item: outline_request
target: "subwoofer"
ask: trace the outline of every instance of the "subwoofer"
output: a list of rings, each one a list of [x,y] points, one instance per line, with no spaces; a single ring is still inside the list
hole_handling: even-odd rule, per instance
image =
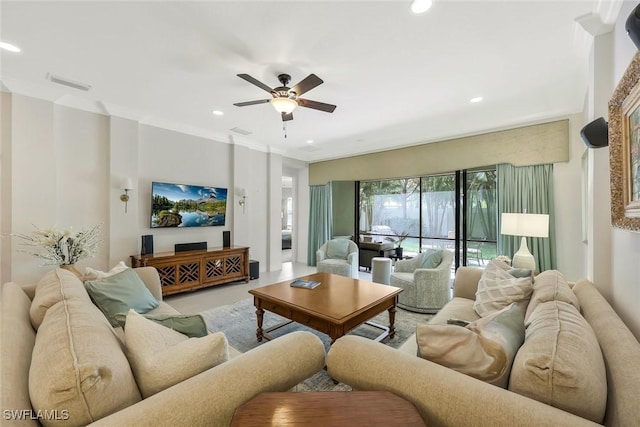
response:
[[[608,125],[604,118],[600,117],[586,125],[581,129],[580,135],[588,148],[600,148],[608,145]]]

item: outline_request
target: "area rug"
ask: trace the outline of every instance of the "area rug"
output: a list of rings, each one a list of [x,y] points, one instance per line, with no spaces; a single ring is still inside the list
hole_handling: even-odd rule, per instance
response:
[[[229,344],[241,352],[249,351],[267,341],[258,342],[256,338],[257,321],[252,298],[248,298],[232,304],[205,311],[201,313],[210,331],[224,331]],[[386,337],[381,343],[394,348],[400,347],[415,331],[417,324],[426,323],[432,315],[411,312],[398,308],[396,313],[395,326],[396,332],[393,338]],[[335,384],[325,371],[321,371],[298,386],[298,391],[330,391],[350,390],[350,387],[344,384]],[[330,347],[330,338],[322,333],[295,322],[271,332],[270,336],[275,338],[294,331],[308,331],[313,333],[321,339],[327,352]],[[348,333],[372,339],[378,336],[382,330],[364,324]],[[278,315],[265,311],[263,322],[264,330],[288,320]],[[389,322],[388,312],[386,311],[371,319],[371,321],[387,327]]]

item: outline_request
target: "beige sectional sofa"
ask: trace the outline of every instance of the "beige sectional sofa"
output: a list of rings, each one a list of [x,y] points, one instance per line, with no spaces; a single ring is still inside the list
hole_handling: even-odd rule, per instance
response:
[[[418,351],[415,334],[398,350],[355,336],[345,336],[334,343],[327,356],[328,373],[335,379],[351,386],[357,390],[387,390],[414,403],[428,426],[566,426],[599,425],[582,416],[574,415],[601,405],[604,414],[598,422],[608,426],[640,426],[640,407],[637,393],[640,388],[640,344],[606,301],[589,281],[581,280],[571,287],[564,285],[568,292],[536,292],[539,275],[534,282],[534,293],[527,311],[529,325],[524,343],[517,352],[511,373],[509,389],[500,388],[416,356]],[[448,319],[477,320],[478,316],[473,307],[482,270],[462,266],[456,273],[453,298],[429,323],[446,324]],[[573,302],[579,309],[590,335],[594,337],[595,349],[588,351],[573,342],[576,320],[566,315],[567,302],[561,299]],[[539,336],[536,327],[536,307],[546,317],[550,308],[559,307],[560,320],[556,329],[558,340],[546,338],[547,342],[536,341]],[[551,393],[546,399],[536,400],[510,390],[512,383],[518,383],[528,368],[535,375],[526,377],[523,389],[536,386],[548,389]],[[601,359],[604,384],[600,384],[597,375],[600,368],[596,366],[582,366],[586,356],[590,361]],[[547,348],[551,348],[552,356],[544,355],[547,361],[542,367],[532,367]],[[564,406],[566,411],[546,403]],[[545,274],[546,279],[554,278],[552,274]],[[570,347],[560,348],[561,341]],[[567,368],[574,360],[577,365]],[[567,374],[576,376],[568,380]]]
[[[142,400],[127,360],[122,328],[113,328],[91,301],[78,278],[68,271],[57,269],[47,273],[43,279],[55,284],[53,292],[39,308],[32,307],[37,285],[23,286],[9,282],[2,286],[1,336],[0,352],[2,425],[36,426],[41,424],[50,425],[158,426],[162,425],[225,426],[229,424],[236,408],[259,393],[269,391],[286,391],[322,369],[325,363],[324,345],[315,335],[304,332],[292,333],[243,354],[229,348],[229,360],[167,388]],[[154,268],[134,269],[160,304],[152,313],[178,313],[163,301],[159,277]],[[44,388],[49,390],[51,402],[56,407],[40,408],[32,406],[32,395],[41,395]],[[53,316],[59,317],[62,323],[53,334],[56,352],[47,353],[49,345],[41,342],[45,334],[51,334]],[[41,310],[42,323],[36,331],[32,325],[33,313]],[[182,361],[178,358],[172,362],[177,369]]]

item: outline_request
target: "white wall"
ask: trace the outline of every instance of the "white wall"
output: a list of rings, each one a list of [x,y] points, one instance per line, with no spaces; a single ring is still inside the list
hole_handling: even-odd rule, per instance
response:
[[[222,247],[222,231],[231,229],[232,216],[227,214],[225,227],[164,228],[160,229],[150,227],[151,209],[151,190],[152,182],[161,182],[221,187],[232,190],[230,161],[231,157],[231,145],[156,127],[141,125],[139,129],[139,160],[137,201],[140,214],[137,221],[139,230],[146,234],[152,234],[154,238],[154,252],[174,251],[174,244],[206,241],[209,247]]]
[[[584,145],[579,135],[583,118],[582,114],[577,114],[570,117],[570,142],[569,146],[570,156],[569,162],[563,163],[555,163],[553,175],[554,190],[557,268],[569,280],[575,280],[586,277],[586,268],[583,254],[582,231],[582,195],[581,188],[582,166],[581,157],[584,150]]]
[[[612,265],[610,301],[620,316],[630,328],[636,337],[640,339],[640,286],[639,278],[640,272],[640,234],[610,227],[612,251],[610,256]],[[613,50],[614,54],[613,73],[615,82],[618,82],[637,51],[635,46],[625,32],[624,25],[628,16],[637,5],[637,1],[629,2],[625,1],[615,24]]]
[[[232,230],[232,245],[249,246],[251,258],[258,260],[262,271],[280,269],[280,202],[282,163],[281,157],[247,148],[155,127],[142,125],[135,121],[68,108],[46,101],[15,94],[2,94],[3,119],[1,159],[2,192],[0,197],[3,233],[30,233],[34,225],[43,228],[52,226],[77,229],[103,224],[103,242],[95,258],[81,261],[77,266],[82,270],[86,265],[105,270],[121,260],[129,261],[129,256],[140,252],[140,235],[153,234],[155,252],[172,251],[176,243],[206,241],[209,247],[222,247],[222,230]],[[150,229],[151,181],[228,187],[227,221],[224,227]],[[2,279],[28,283],[39,279],[48,268],[40,267],[38,259],[18,251],[17,241],[5,239],[1,248]],[[130,177],[134,184],[126,214],[120,198],[122,179]],[[247,199],[245,213],[239,208],[237,187],[247,188]],[[270,243],[271,229],[277,229],[277,239]],[[274,246],[278,254],[269,257]]]

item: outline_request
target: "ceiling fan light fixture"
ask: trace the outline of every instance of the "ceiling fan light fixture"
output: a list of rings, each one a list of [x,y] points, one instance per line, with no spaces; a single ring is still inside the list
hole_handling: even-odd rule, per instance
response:
[[[410,7],[412,12],[415,14],[421,14],[426,12],[432,7],[433,1],[431,0],[412,0]]]
[[[270,101],[273,106],[279,113],[289,114],[299,105],[294,99],[283,97],[274,98]]]

